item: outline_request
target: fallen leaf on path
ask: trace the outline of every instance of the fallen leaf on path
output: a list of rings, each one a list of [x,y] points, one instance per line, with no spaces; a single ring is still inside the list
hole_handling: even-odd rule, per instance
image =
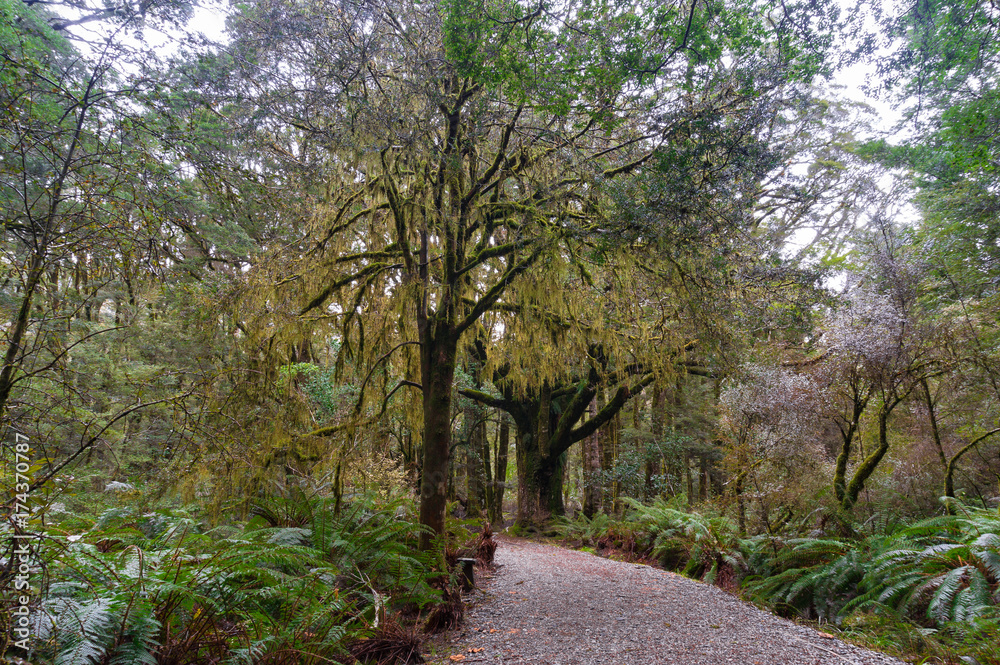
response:
[[[451,661],[458,662],[465,660],[466,657],[463,655],[453,655],[448,657]]]

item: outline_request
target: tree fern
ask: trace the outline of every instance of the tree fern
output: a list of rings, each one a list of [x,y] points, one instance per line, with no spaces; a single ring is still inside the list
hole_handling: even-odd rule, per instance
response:
[[[157,637],[160,631],[161,626],[149,605],[142,603],[132,606],[129,610],[117,645],[109,661],[109,665],[156,665],[157,661],[154,654],[158,644]]]
[[[262,660],[262,657],[277,640],[276,636],[270,635],[266,635],[258,639],[252,640],[249,646],[245,648],[238,648],[232,649],[224,665],[255,665]]]

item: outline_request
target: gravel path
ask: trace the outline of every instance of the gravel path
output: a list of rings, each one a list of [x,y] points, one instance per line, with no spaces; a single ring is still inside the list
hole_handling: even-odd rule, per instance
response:
[[[821,664],[898,665],[904,661],[848,644],[766,612],[709,585],[647,566],[613,561],[585,553],[530,542],[501,538],[496,555],[497,570],[473,595],[463,628],[453,638],[447,652],[455,655],[427,659],[434,663],[456,663],[587,665],[675,664],[682,665],[817,665]]]

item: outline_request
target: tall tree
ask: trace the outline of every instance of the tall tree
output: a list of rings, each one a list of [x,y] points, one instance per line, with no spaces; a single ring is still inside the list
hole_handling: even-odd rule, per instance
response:
[[[850,511],[857,502],[861,491],[890,449],[890,419],[895,409],[929,376],[937,371],[937,360],[931,352],[931,336],[927,321],[921,315],[918,299],[922,270],[907,255],[902,236],[892,224],[883,221],[867,234],[865,272],[857,276],[846,302],[827,322],[823,340],[831,353],[822,366],[830,386],[835,422],[840,432],[842,445],[837,458],[833,485],[836,497],[844,510]],[[861,415],[874,406],[877,428],[876,445],[849,471],[849,463],[861,424]]]
[[[903,140],[877,142],[872,148],[874,154],[890,165],[905,168],[916,191],[915,201],[922,214],[922,244],[928,254],[935,256],[935,269],[943,279],[940,290],[945,299],[961,298],[975,309],[985,307],[992,315],[998,305],[992,296],[1000,262],[996,241],[1000,234],[1000,202],[996,193],[1000,175],[1000,141],[996,130],[1000,123],[1000,32],[995,4],[976,0],[923,0],[904,6],[898,15],[885,18],[888,56],[879,55],[880,91],[895,102],[902,114],[901,126],[907,128]]]
[[[150,131],[138,107],[152,83],[140,73],[152,57],[123,38],[140,30],[140,14],[106,7],[89,14],[87,3],[32,3],[4,2],[0,4],[0,124],[0,197],[3,219],[2,256],[4,310],[9,319],[3,327],[0,378],[0,417],[6,425],[37,427],[36,445],[50,465],[34,484],[43,483],[148,404],[140,390],[116,403],[87,382],[92,376],[81,363],[90,345],[102,346],[99,337],[119,337],[138,315],[145,276],[163,273],[159,231],[170,222],[164,212],[174,175],[159,160],[156,134]],[[188,10],[182,2],[168,5],[145,4],[149,27],[170,23]],[[115,326],[101,324],[103,307],[113,302]]]
[[[785,5],[769,21],[748,21],[752,8],[699,2],[624,8],[614,3],[590,2],[553,7],[502,2],[483,5],[462,0],[420,4],[394,0],[309,4],[269,0],[245,6],[234,20],[237,62],[268,114],[261,130],[299,135],[298,144],[325,148],[324,188],[306,241],[296,244],[291,272],[281,277],[277,292],[263,280],[254,297],[261,314],[257,331],[296,320],[337,324],[345,353],[366,365],[396,353],[417,370],[404,381],[421,389],[423,444],[420,521],[442,534],[451,438],[452,388],[464,338],[523,275],[561,255],[572,256],[578,238],[599,232],[603,217],[598,197],[606,182],[643,167],[664,143],[695,146],[699,130],[727,125],[719,120],[734,99],[761,99],[773,84],[751,60],[769,52],[771,73],[816,68],[818,46],[794,36],[798,8]],[[686,173],[712,153],[691,148],[660,154],[668,172]],[[725,64],[734,53],[746,54],[731,68]],[[734,168],[735,156],[718,168]]]
[[[882,90],[895,98],[904,114],[904,120],[916,130],[894,155],[916,169],[917,181],[921,186],[941,191],[963,180],[983,183],[997,180],[1000,166],[996,128],[1000,122],[1000,95],[996,86],[1000,63],[1000,33],[997,26],[997,9],[992,3],[978,0],[920,0],[904,7],[898,16],[887,18],[886,45],[890,50],[889,56],[880,55],[877,62]]]

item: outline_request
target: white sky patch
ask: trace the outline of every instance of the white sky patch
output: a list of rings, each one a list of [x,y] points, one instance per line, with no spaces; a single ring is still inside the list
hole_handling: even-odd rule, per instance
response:
[[[144,47],[155,51],[162,57],[168,57],[176,54],[181,44],[185,42],[185,35],[200,35],[210,42],[223,46],[229,43],[229,37],[226,28],[226,19],[230,12],[228,3],[220,2],[216,0],[203,0],[194,4],[192,17],[182,31],[144,31]]]
[[[877,65],[878,59],[890,57],[892,50],[884,46],[873,55],[862,61],[836,71],[833,78],[834,94],[839,98],[866,105],[872,110],[867,119],[871,131],[857,136],[857,140],[884,139],[891,144],[898,144],[912,137],[912,129],[902,124],[903,114],[895,100],[886,96],[880,98],[872,95],[867,91],[879,88]],[[891,201],[891,210],[860,210],[856,212],[858,226],[862,227],[875,215],[887,215],[896,222],[907,225],[915,224],[919,219],[919,213],[901,190],[904,186],[903,174],[886,172],[874,183],[878,189],[885,193],[885,201]],[[817,234],[811,229],[805,228],[796,232],[788,243],[784,256],[791,257],[811,243]],[[881,0],[882,8],[887,16],[897,16],[903,9],[902,4],[893,0]],[[871,14],[865,13],[863,29],[876,34],[884,30]],[[828,287],[837,290],[844,288],[845,282],[843,275],[838,275],[827,281]],[[854,11],[856,0],[838,0],[844,12]]]
[[[189,27],[201,33],[214,42],[225,44],[230,41],[226,29],[226,20],[229,13],[228,6],[220,2],[200,2],[195,10],[194,15],[189,23]]]

